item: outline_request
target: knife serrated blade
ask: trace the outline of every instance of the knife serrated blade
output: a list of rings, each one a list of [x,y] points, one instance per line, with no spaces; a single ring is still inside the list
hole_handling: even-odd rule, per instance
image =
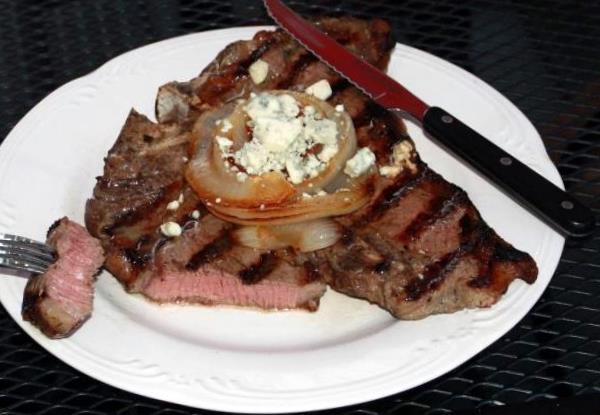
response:
[[[363,60],[345,48],[340,46],[335,40],[327,36],[310,23],[295,13],[280,1],[265,0],[267,11],[274,20],[304,46],[313,53],[369,96],[380,105],[388,109],[404,111],[421,122],[428,107],[425,103],[396,81],[369,63]]]

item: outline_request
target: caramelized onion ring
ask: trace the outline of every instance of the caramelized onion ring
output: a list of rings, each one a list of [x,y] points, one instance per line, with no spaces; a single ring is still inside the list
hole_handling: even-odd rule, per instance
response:
[[[250,208],[257,208],[262,204],[278,204],[284,202],[297,192],[293,185],[287,181],[281,172],[271,172],[258,176],[250,176],[243,182],[237,181],[235,172],[226,169],[220,154],[220,150],[216,144],[216,135],[223,135],[215,123],[231,112],[234,104],[229,104],[216,111],[207,111],[196,122],[193,132],[195,139],[192,144],[191,154],[193,155],[186,169],[185,174],[187,181],[204,203],[208,205],[214,203],[219,200],[224,204]]]
[[[329,104],[306,94],[288,91],[271,91],[272,94],[288,94],[293,96],[301,107],[312,106],[325,117],[336,122],[338,133],[337,139],[338,151],[329,161],[324,170],[316,177],[306,180],[294,187],[281,172],[269,172],[258,176],[250,175],[243,181],[238,181],[235,172],[225,165],[222,152],[217,143],[216,136],[225,136],[232,141],[231,152],[238,151],[249,139],[246,127],[248,117],[244,110],[245,102],[227,104],[217,109],[205,112],[197,121],[194,127],[190,161],[185,173],[190,185],[214,215],[228,221],[244,225],[287,224],[350,213],[367,203],[371,194],[370,173],[353,180],[342,172],[346,162],[356,151],[356,137],[352,121],[347,113],[337,111]],[[217,123],[225,118],[234,126],[227,132],[223,132]],[[329,192],[323,195],[317,194],[324,188]]]
[[[316,195],[306,198],[300,195],[286,204],[267,206],[257,209],[251,209],[228,206],[221,204],[209,206],[208,209],[217,216],[225,220],[243,225],[266,224],[276,224],[295,223],[318,218],[343,215],[357,210],[369,201],[372,191],[371,176],[365,176],[354,182],[351,188],[345,191],[338,191],[321,195]]]

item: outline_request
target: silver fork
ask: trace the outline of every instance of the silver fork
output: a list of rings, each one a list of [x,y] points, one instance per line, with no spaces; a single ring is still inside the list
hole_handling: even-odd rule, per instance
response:
[[[41,242],[20,236],[10,234],[0,233],[0,266],[17,271],[22,271],[39,274],[45,272],[48,268],[55,260],[55,251],[49,246]]]

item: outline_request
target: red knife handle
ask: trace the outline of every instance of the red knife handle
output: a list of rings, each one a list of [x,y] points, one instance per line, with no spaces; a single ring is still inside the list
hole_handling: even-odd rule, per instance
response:
[[[595,218],[591,210],[533,170],[439,107],[430,107],[423,118],[423,128],[438,142],[464,160],[493,183],[506,192],[548,224],[564,235],[574,237],[585,237],[593,232],[595,225]]]

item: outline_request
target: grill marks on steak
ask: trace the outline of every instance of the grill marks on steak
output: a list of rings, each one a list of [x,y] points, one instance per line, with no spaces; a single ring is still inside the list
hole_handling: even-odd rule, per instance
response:
[[[90,234],[101,239],[107,255],[106,266],[127,288],[134,286],[139,273],[153,258],[155,250],[165,241],[159,231],[159,226],[165,221],[183,221],[198,204],[195,194],[185,185],[182,170],[187,156],[188,132],[183,132],[179,126],[167,124],[157,125],[135,111],[131,111],[117,140],[106,156],[103,176],[98,178],[92,198],[86,203],[85,222]],[[178,199],[182,194],[185,199],[182,208],[176,211],[167,210],[167,203]]]
[[[196,270],[201,266],[209,263],[219,258],[224,253],[233,248],[233,242],[228,231],[223,231],[220,235],[193,255],[186,264],[185,268],[189,270]]]
[[[278,88],[301,89],[321,79],[328,79],[334,91],[329,103],[343,105],[353,119],[359,145],[371,147],[380,165],[390,164],[393,145],[409,139],[403,122],[380,107],[317,59],[282,31],[262,31],[249,40],[236,42],[226,47],[198,77],[186,82],[172,82],[160,88],[156,102],[157,126],[138,115],[132,115],[108,157],[104,175],[88,205],[89,227],[102,237],[108,251],[107,268],[117,276],[129,291],[140,292],[158,302],[182,301],[209,304],[239,304],[270,308],[316,307],[325,288],[322,280],[338,291],[376,303],[399,318],[414,319],[464,308],[488,306],[496,302],[514,278],[532,283],[538,271],[530,256],[515,249],[500,238],[485,223],[464,192],[435,173],[413,151],[410,158],[416,168],[406,169],[394,179],[380,177],[374,184],[374,194],[371,202],[356,212],[336,219],[344,227],[344,238],[332,247],[309,254],[299,254],[284,250],[265,252],[234,245],[229,235],[233,227],[203,211],[200,221],[190,219],[190,210],[202,208],[183,180],[181,164],[157,161],[147,149],[164,141],[161,153],[170,160],[185,153],[185,146],[176,144],[203,111],[254,92]],[[325,18],[316,22],[321,28],[359,55],[382,69],[386,67],[394,43],[389,25],[379,19],[370,22],[349,18]],[[269,63],[269,77],[257,86],[248,77],[248,67],[259,58]],[[184,231],[179,238],[165,239],[157,231],[159,224],[172,219],[183,225]],[[173,214],[165,211],[163,206],[179,192],[186,194],[186,205]],[[121,206],[108,188],[121,178],[125,178],[122,197],[134,201]],[[139,180],[153,175],[160,178],[153,185]],[[144,139],[146,130],[155,132],[149,140]]]
[[[235,42],[226,47],[211,64],[206,67],[198,77],[186,82],[172,82],[160,87],[156,102],[156,117],[161,122],[176,122],[189,126],[203,110],[240,97],[246,97],[252,92],[274,89],[290,89],[303,90],[309,85],[322,79],[328,79],[335,91],[348,87],[348,83],[326,65],[311,54],[282,30],[258,32],[252,40]],[[394,45],[389,25],[381,20],[366,21],[350,18],[324,18],[315,22],[325,31],[376,66],[384,69],[389,59],[389,52]],[[258,85],[254,84],[248,74],[248,67],[259,58],[269,64],[269,74],[266,80]]]
[[[106,156],[103,176],[98,178],[93,194],[94,198],[88,200],[86,207],[86,226],[93,235],[106,238],[115,234],[128,234],[129,228],[143,219],[143,223],[149,228],[161,223],[154,211],[165,210],[168,202],[177,198],[183,189],[184,183],[181,172],[184,166],[189,138],[187,133],[182,132],[177,125],[157,125],[132,109],[117,140]]]
[[[158,302],[189,302],[207,304],[230,304],[252,306],[269,309],[302,308],[314,311],[318,306],[319,299],[325,291],[325,285],[319,281],[313,281],[309,273],[301,263],[297,263],[284,252],[266,252],[233,244],[229,233],[234,226],[206,213],[199,221],[185,229],[180,237],[169,241],[156,250],[153,262],[142,271],[137,281],[135,290]]]
[[[375,193],[370,203],[355,213],[335,219],[346,228],[344,238],[336,245],[315,254],[320,265],[319,270],[332,288],[349,295],[366,299],[381,306],[398,318],[417,319],[433,314],[451,312],[466,308],[490,306],[496,302],[515,278],[520,278],[529,283],[536,281],[537,267],[530,256],[514,248],[499,237],[483,220],[463,190],[449,183],[433,171],[414,153],[411,157],[417,168],[413,171],[406,169],[393,180],[382,178],[376,184]],[[387,165],[393,145],[403,140],[410,140],[401,121],[376,105],[356,89],[350,87],[337,91],[332,100],[335,104],[342,103],[353,118],[360,146],[369,146],[376,154],[378,163]]]
[[[387,186],[383,192],[358,215],[355,224],[350,217],[350,226],[357,227],[364,227],[397,244],[409,247],[413,250],[422,251],[431,256],[440,257],[449,251],[457,249],[460,243],[457,237],[459,230],[452,227],[456,220],[456,216],[464,212],[469,200],[464,191],[446,181],[423,164],[420,164],[416,174],[406,179],[406,184],[399,180],[394,184]],[[440,235],[441,225],[445,231]]]
[[[139,292],[156,301],[178,301],[254,305],[265,308],[286,308],[303,307],[314,311],[325,288],[324,283],[317,278],[317,267],[305,258],[286,251],[264,252],[231,244],[229,234],[233,226],[210,215],[202,208],[183,180],[183,157],[186,151],[187,131],[200,113],[208,108],[259,90],[279,88],[301,89],[325,77],[331,81],[338,96],[346,96],[344,103],[366,107],[367,97],[352,91],[349,85],[282,31],[264,31],[256,34],[252,40],[235,42],[225,48],[200,76],[188,82],[172,82],[160,88],[156,102],[158,125],[132,111],[117,141],[107,156],[104,174],[99,180],[86,210],[86,223],[91,231],[102,239],[107,251],[106,267],[132,292]],[[386,65],[391,46],[389,25],[381,22],[366,22],[354,19],[322,19],[319,24],[336,35],[342,41],[377,65]],[[259,58],[269,63],[270,77],[257,86],[248,77],[248,67]],[[179,238],[167,239],[160,235],[158,227],[167,220],[173,220],[183,225],[183,233]],[[180,192],[184,192],[186,205],[177,210],[178,216],[166,211],[166,203],[177,198]],[[192,209],[202,209],[201,219],[197,221],[189,219]]]
[[[63,218],[52,225],[48,233],[47,243],[56,250],[57,259],[44,274],[32,276],[28,281],[25,289],[22,308],[23,319],[36,325],[46,335],[51,338],[61,338],[69,336],[87,320],[92,313],[93,293],[93,285],[97,272],[104,261],[104,255],[99,241],[91,237],[82,226],[71,221],[67,218]]]
[[[341,220],[347,230],[344,240],[332,248],[317,253],[322,262],[322,271],[331,287],[343,293],[366,299],[383,307],[400,319],[418,319],[432,314],[453,312],[464,308],[485,307],[495,303],[515,278],[520,278],[529,283],[536,281],[537,269],[531,257],[507,244],[486,224],[463,191],[445,180],[421,162],[415,175],[401,177],[393,184],[385,188],[373,202],[362,211]]]
[[[187,135],[176,126],[168,124],[155,124],[133,111],[129,116],[116,143],[110,151],[106,160],[104,175],[100,177],[94,190],[94,198],[89,200],[86,207],[86,223],[91,232],[101,239],[107,253],[106,268],[115,275],[128,291],[141,293],[152,300],[160,302],[194,302],[206,304],[229,304],[250,305],[265,308],[305,308],[314,311],[325,289],[324,283],[311,280],[302,263],[296,264],[279,254],[271,254],[231,244],[229,233],[234,226],[210,215],[198,201],[193,192],[185,183],[182,177],[188,143]],[[180,237],[169,239],[160,234],[159,226],[166,221],[174,221],[181,224],[183,232]],[[167,210],[167,203],[179,199],[181,194],[184,200],[178,210]],[[194,219],[190,213],[197,208],[200,214],[200,219]]]

